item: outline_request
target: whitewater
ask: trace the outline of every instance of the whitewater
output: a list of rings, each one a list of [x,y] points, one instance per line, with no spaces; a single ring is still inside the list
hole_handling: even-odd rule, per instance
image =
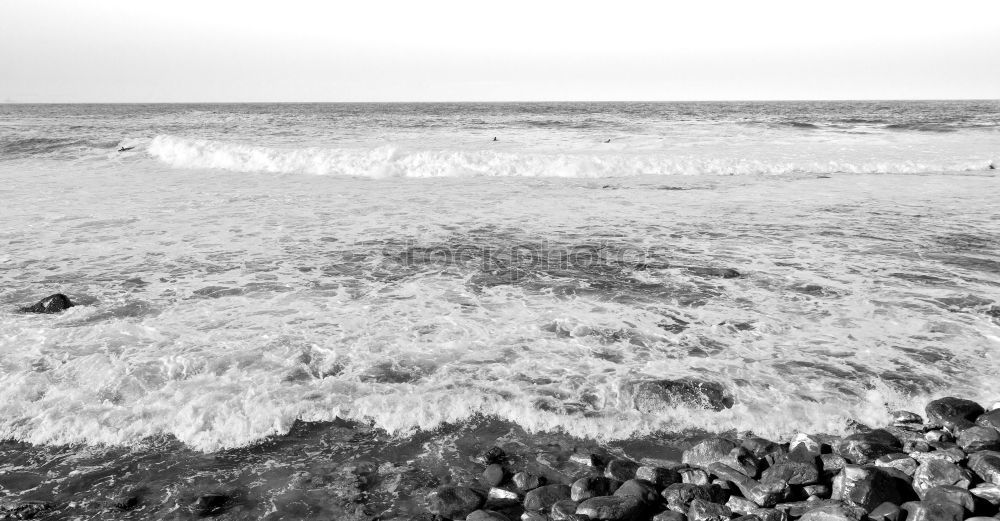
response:
[[[1000,235],[1000,102],[895,102],[231,105],[0,105],[0,438],[41,446],[140,447],[168,438],[197,453],[245,447],[289,432],[298,421],[359,420],[400,439],[478,418],[493,418],[532,432],[561,432],[598,442],[694,431],[747,431],[783,439],[799,431],[843,433],[851,421],[884,422],[893,408],[948,392],[989,403],[1000,397],[998,307]],[[631,392],[636,382],[679,377],[717,383],[733,396],[734,405],[719,411],[679,405],[657,415],[636,410]],[[59,291],[81,304],[55,317],[20,314],[16,309]],[[735,269],[739,277],[716,277],[703,268]]]

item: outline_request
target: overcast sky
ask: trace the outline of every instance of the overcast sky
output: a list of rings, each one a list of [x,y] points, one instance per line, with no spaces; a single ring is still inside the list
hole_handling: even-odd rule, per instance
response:
[[[45,102],[609,100],[1000,98],[1000,1],[761,0],[652,2],[621,0],[587,1],[501,0],[327,1],[95,0],[0,0],[0,101]]]

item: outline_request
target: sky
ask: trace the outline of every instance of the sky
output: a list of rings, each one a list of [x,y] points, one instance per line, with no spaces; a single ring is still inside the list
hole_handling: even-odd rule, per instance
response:
[[[939,99],[1000,98],[1000,1],[847,0],[669,1],[425,0],[421,1],[187,0],[0,0],[0,102],[207,102],[665,100],[876,99]]]

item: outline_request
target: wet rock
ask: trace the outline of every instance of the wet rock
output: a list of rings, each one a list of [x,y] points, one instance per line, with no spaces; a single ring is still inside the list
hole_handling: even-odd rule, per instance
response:
[[[833,481],[831,499],[842,501],[849,505],[860,507],[866,512],[885,502],[900,503],[902,498],[894,479],[888,475],[882,468],[856,465],[847,465],[844,469]]]
[[[111,504],[116,509],[123,511],[128,511],[136,508],[139,504],[139,495],[132,493],[130,494],[126,494],[120,495],[112,499]]]
[[[641,479],[649,482],[659,489],[662,489],[671,484],[675,483],[682,482],[682,478],[678,470],[674,469],[657,466],[643,465],[637,469],[635,475],[636,479]]]
[[[648,504],[657,504],[662,503],[663,499],[657,489],[651,484],[641,480],[633,479],[625,482],[616,490],[613,495],[618,496],[633,496],[638,497]]]
[[[829,499],[832,493],[832,488],[825,484],[814,484],[802,487],[803,493],[810,497],[814,496],[823,499]]]
[[[52,508],[51,504],[43,501],[19,501],[11,499],[0,499],[0,519],[32,519]]]
[[[962,521],[964,515],[964,511],[962,506],[955,503],[945,501],[943,502],[918,502],[913,501],[902,504],[902,509],[907,511],[906,521]]]
[[[550,513],[550,517],[555,521],[563,521],[575,519],[576,516],[577,502],[570,500],[560,500],[553,504]]]
[[[519,496],[516,492],[496,487],[494,487],[489,489],[487,496],[487,500],[508,500],[518,500]]]
[[[497,487],[505,481],[507,474],[502,465],[498,463],[494,463],[487,466],[482,475],[484,484],[485,484],[489,487]]]
[[[538,487],[544,484],[544,479],[537,475],[526,472],[517,472],[512,478],[512,480],[517,489],[523,491],[528,491]]]
[[[883,429],[878,429],[866,432],[854,434],[846,437],[836,444],[836,451],[848,460],[856,464],[865,465],[873,463],[878,457],[900,451],[903,445],[895,436]]]
[[[662,496],[666,500],[668,507],[672,510],[686,514],[689,510],[692,501],[696,499],[711,501],[712,497],[709,487],[691,484],[676,483],[669,486],[662,491]]]
[[[918,465],[931,460],[941,460],[954,463],[958,463],[964,460],[966,456],[964,452],[956,446],[952,449],[946,449],[934,450],[927,452],[911,452],[909,456],[917,461]]]
[[[758,459],[762,459],[770,454],[785,452],[781,445],[767,439],[755,437],[745,439],[741,442],[741,446],[747,450]]]
[[[738,488],[743,496],[762,507],[770,507],[787,498],[790,492],[789,485],[783,481],[773,481],[765,483],[759,482],[732,468],[720,463],[713,463],[707,468],[710,472],[720,478],[730,482]]]
[[[716,411],[729,408],[735,404],[732,396],[724,386],[718,383],[685,378],[676,380],[658,380],[634,382],[632,386],[633,390],[633,405],[639,411],[646,414],[658,414],[681,406],[702,408]]]
[[[696,275],[707,277],[718,277],[727,279],[732,278],[737,278],[741,276],[737,270],[729,268],[697,267],[687,267],[686,271]]]
[[[477,456],[477,462],[483,465],[503,464],[508,460],[507,456],[504,450],[497,446],[493,446],[485,452]]]
[[[975,422],[978,426],[989,427],[995,429],[1000,430],[1000,409],[994,409],[983,414],[978,417]]]
[[[472,512],[466,517],[466,521],[511,521],[510,518],[503,514],[492,510],[477,510]]]
[[[970,423],[985,412],[982,406],[975,402],[969,400],[953,397],[946,397],[929,402],[925,409],[926,416],[929,423],[946,427],[950,430]]]
[[[757,504],[745,498],[737,496],[731,496],[725,504],[733,513],[741,515],[748,515],[759,508]]]
[[[694,499],[690,505],[687,517],[689,521],[727,521],[732,515],[732,511],[726,506],[699,499]]]
[[[699,485],[706,485],[710,484],[710,476],[705,470],[694,468],[680,470],[681,482]]]
[[[641,499],[633,496],[601,496],[587,499],[578,505],[576,514],[584,515],[593,520],[616,521],[630,521],[643,518],[647,512],[647,507]]]
[[[478,491],[467,487],[457,486],[443,486],[431,493],[427,499],[428,509],[431,513],[436,514],[448,519],[462,519],[472,512],[480,509],[484,504],[486,499],[484,495]]]
[[[992,483],[1000,485],[1000,452],[994,451],[983,451],[972,454],[969,458],[968,463],[968,468],[970,469],[983,480]]]
[[[795,459],[805,461],[813,461],[822,454],[822,444],[818,438],[804,433],[798,433],[792,440],[789,445],[789,456]]]
[[[570,461],[579,465],[596,468],[603,467],[606,463],[606,459],[599,455],[588,453],[575,453],[569,456]]]
[[[915,424],[920,426],[923,422],[923,418],[918,414],[909,411],[899,410],[889,412],[893,419],[892,423],[895,425],[910,425]]]
[[[875,466],[882,467],[893,468],[898,470],[911,477],[918,466],[918,462],[914,458],[902,453],[894,453],[879,457],[875,462]]]
[[[760,481],[763,482],[784,481],[791,485],[807,485],[819,482],[819,470],[815,463],[809,463],[802,461],[786,461],[788,462],[778,463],[765,470],[761,476]]]
[[[580,502],[593,497],[604,496],[609,496],[618,488],[619,482],[603,476],[592,476],[579,479],[572,484],[571,489],[570,498],[574,501]]]
[[[930,460],[922,463],[914,473],[912,487],[922,499],[927,490],[940,485],[951,485],[968,488],[971,482],[972,477],[968,470],[948,461],[942,460]]]
[[[940,429],[933,429],[924,433],[924,437],[926,442],[944,442],[953,441],[953,436],[947,431]]]
[[[921,439],[922,440],[908,440],[904,441],[903,452],[909,454],[913,452],[927,452],[931,450],[930,445],[925,440]]]
[[[571,499],[571,487],[567,485],[559,484],[541,486],[526,493],[524,501],[524,509],[531,511],[546,511],[550,510],[553,504],[560,500]]]
[[[216,493],[210,493],[199,496],[193,503],[188,506],[189,511],[195,515],[205,517],[219,515],[233,505],[233,498],[226,494]]]
[[[747,515],[742,515],[733,519],[736,521],[761,521],[761,518],[758,516],[753,514],[749,514]]]
[[[869,513],[868,516],[871,521],[898,521],[901,513],[900,507],[895,504],[890,502],[885,502],[878,506]]]
[[[623,482],[634,478],[637,470],[641,466],[637,463],[629,460],[619,459],[615,459],[607,463],[605,470],[605,476],[611,479]]]
[[[686,521],[686,515],[682,513],[668,510],[655,515],[652,519],[652,521]]]
[[[730,452],[739,447],[736,443],[728,439],[719,437],[714,437],[705,439],[686,450],[682,454],[682,462],[689,465],[705,468],[714,463],[719,462],[729,457]]]
[[[520,516],[521,521],[551,521],[548,515],[538,512],[525,512]]]
[[[1000,485],[992,483],[982,483],[970,489],[970,493],[974,496],[979,498],[987,502],[992,505],[996,506],[1000,505]]]
[[[965,429],[958,433],[957,440],[958,445],[967,452],[976,452],[986,450],[1000,450],[1000,433],[995,428],[976,425]]]
[[[847,464],[847,461],[842,456],[835,454],[823,454],[818,457],[822,468],[822,474],[827,477],[832,477],[840,473]]]
[[[832,500],[815,500],[813,501],[800,501],[775,504],[775,509],[784,513],[789,517],[796,518],[800,517],[810,510],[824,506],[838,506],[844,503]]]
[[[864,518],[866,511],[862,508],[848,504],[829,504],[809,510],[801,516],[800,521],[859,521]]]
[[[923,499],[924,502],[932,503],[940,501],[949,501],[960,505],[967,510],[971,512],[975,509],[973,496],[967,488],[946,485],[933,487],[925,492]]]
[[[44,298],[32,305],[20,308],[20,311],[26,313],[43,313],[41,314],[57,313],[75,306],[67,296],[61,293],[57,293]]]

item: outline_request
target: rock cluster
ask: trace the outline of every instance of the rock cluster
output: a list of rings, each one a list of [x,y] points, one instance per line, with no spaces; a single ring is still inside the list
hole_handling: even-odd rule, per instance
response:
[[[684,451],[681,462],[646,465],[622,459],[607,461],[595,455],[577,454],[569,460],[579,464],[581,472],[572,483],[551,483],[521,470],[507,468],[507,459],[499,456],[495,447],[482,479],[490,488],[442,486],[427,498],[428,513],[413,519],[521,521],[603,520],[608,521],[776,521],[950,521],[998,519],[1000,508],[1000,414],[967,400],[949,397],[930,402],[925,409],[926,420],[913,412],[895,411],[892,424],[880,429],[858,428],[858,433],[839,438],[801,434],[782,444],[759,438],[737,440],[720,437],[705,438]]]

